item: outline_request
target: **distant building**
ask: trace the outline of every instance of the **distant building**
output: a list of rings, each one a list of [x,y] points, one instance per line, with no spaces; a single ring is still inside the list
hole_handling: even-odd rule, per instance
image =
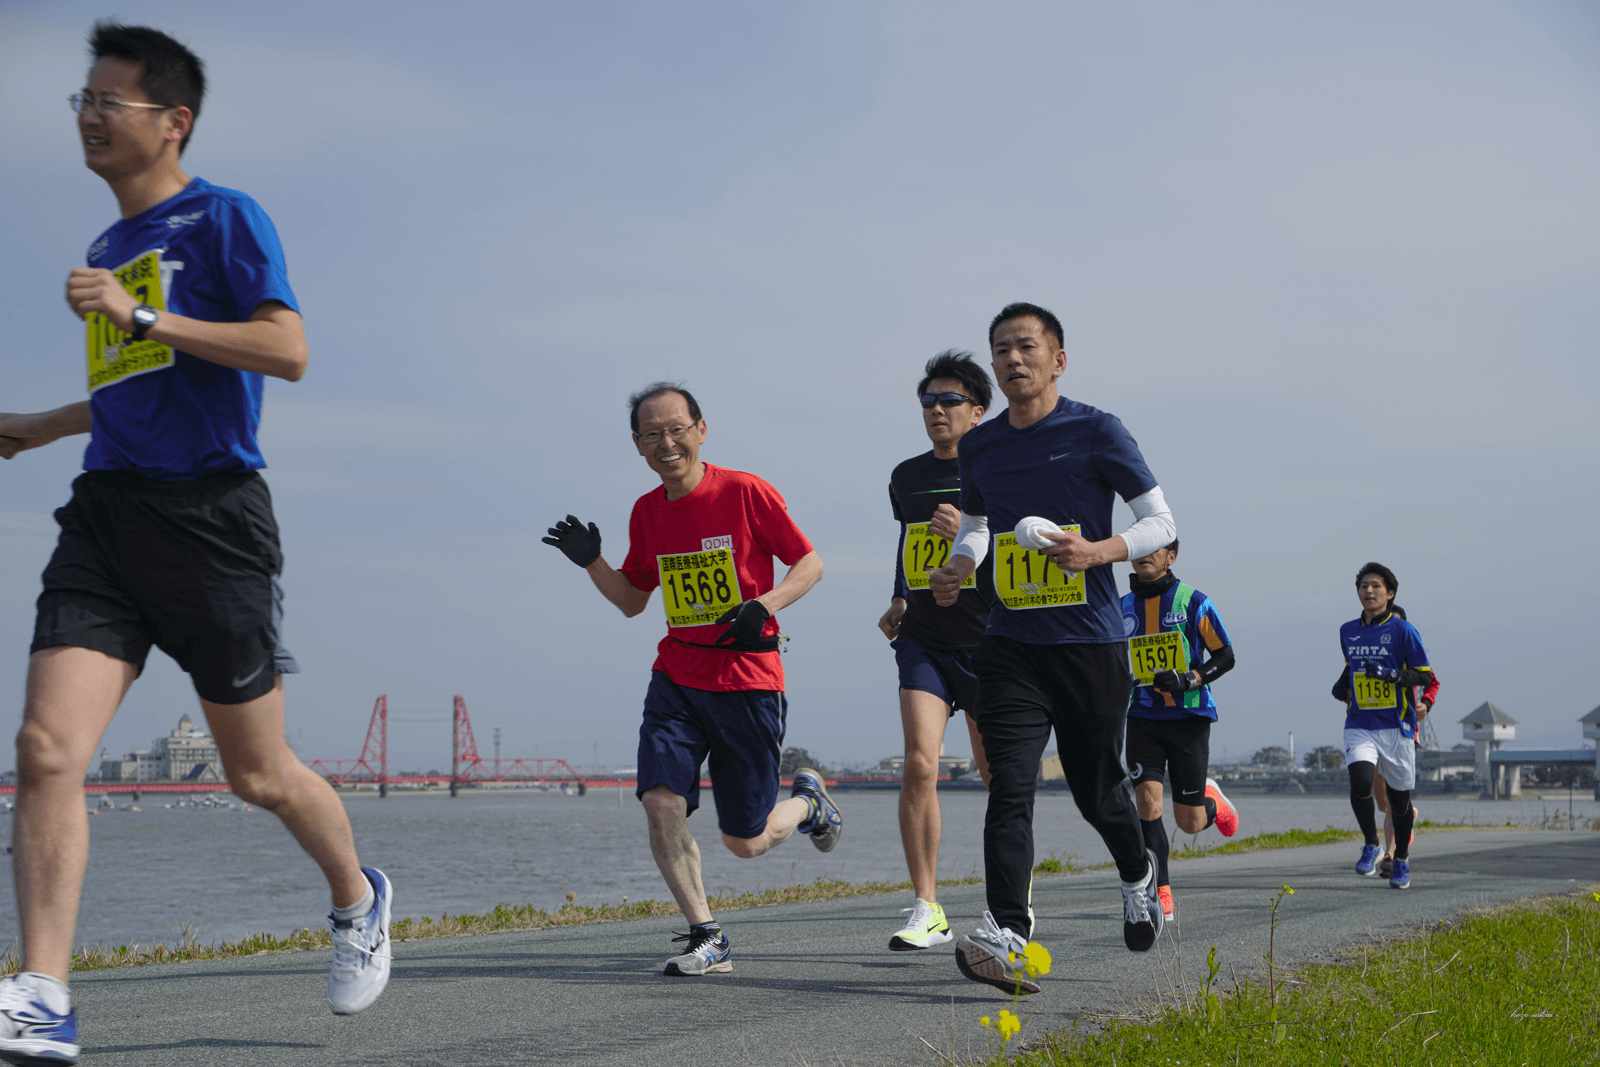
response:
[[[107,750],[103,749],[98,777],[101,782],[142,782],[158,780],[220,781],[221,764],[219,750],[213,737],[196,726],[188,714],[184,714],[168,736],[153,740],[150,749],[132,751],[120,759],[110,759]]]

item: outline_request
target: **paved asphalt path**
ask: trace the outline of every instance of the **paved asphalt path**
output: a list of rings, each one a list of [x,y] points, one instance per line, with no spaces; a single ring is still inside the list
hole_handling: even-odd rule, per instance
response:
[[[983,1057],[987,1034],[976,1020],[1007,1004],[1007,997],[958,975],[951,945],[919,953],[889,953],[885,947],[909,898],[877,896],[730,912],[721,916],[734,944],[734,973],[700,978],[665,978],[658,972],[680,920],[656,919],[550,930],[399,943],[390,987],[375,1005],[357,1017],[333,1018],[323,1001],[329,952],[296,953],[85,974],[73,982],[87,1064],[97,1065],[458,1065],[462,1067],[553,1062],[576,1066],[933,1065],[941,1062],[919,1037],[968,1063]],[[1297,890],[1282,905],[1277,958],[1290,965],[1331,961],[1339,949],[1453,915],[1465,908],[1540,894],[1565,894],[1600,881],[1600,833],[1476,831],[1420,835],[1414,850],[1413,887],[1405,893],[1352,873],[1359,846],[1346,844],[1177,861],[1172,870],[1180,925],[1156,952],[1134,956],[1122,944],[1120,895],[1113,870],[1039,878],[1035,893],[1039,940],[1055,955],[1043,992],[1023,1001],[1024,1034],[1148,1007],[1180,965],[1192,980],[1212,944],[1242,979],[1261,970],[1268,929],[1268,897],[1285,883]],[[950,888],[941,895],[957,934],[972,928],[984,909],[982,885]]]

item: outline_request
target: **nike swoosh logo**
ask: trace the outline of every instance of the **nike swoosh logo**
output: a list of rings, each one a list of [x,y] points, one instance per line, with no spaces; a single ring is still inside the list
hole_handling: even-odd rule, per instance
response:
[[[1059,459],[1069,457],[1074,454],[1070,452],[1058,454],[1052,454],[1049,458],[1051,462]]]
[[[259,675],[265,668],[268,664],[264,663],[248,675],[241,678],[236,676],[231,683],[232,687],[237,688],[241,688],[247,685]]]
[[[1182,791],[1182,795],[1192,795],[1201,792],[1200,790],[1190,790],[1186,791]]]

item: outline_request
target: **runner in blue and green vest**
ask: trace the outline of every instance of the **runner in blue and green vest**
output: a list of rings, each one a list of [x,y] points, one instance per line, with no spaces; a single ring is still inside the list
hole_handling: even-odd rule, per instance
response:
[[[1210,729],[1218,714],[1209,685],[1235,665],[1233,648],[1213,602],[1204,593],[1180,581],[1170,570],[1180,547],[1176,539],[1168,546],[1132,562],[1131,592],[1122,598],[1123,625],[1130,644],[1130,659],[1135,684],[1128,716],[1125,756],[1134,786],[1145,841],[1157,859],[1157,891],[1167,923],[1176,920],[1168,873],[1169,842],[1163,819],[1164,782],[1170,770],[1175,818],[1179,828],[1193,835],[1214,824],[1230,838],[1237,830],[1237,813],[1212,778],[1207,777]]]

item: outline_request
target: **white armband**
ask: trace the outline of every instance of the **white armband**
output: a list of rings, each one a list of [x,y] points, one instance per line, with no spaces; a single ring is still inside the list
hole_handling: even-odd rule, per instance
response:
[[[970,515],[963,512],[952,555],[965,555],[973,559],[975,568],[982,563],[987,554],[989,543],[989,535],[986,515]]]
[[[1157,486],[1127,502],[1135,517],[1135,522],[1120,535],[1127,545],[1129,561],[1139,559],[1167,546],[1177,539],[1175,523],[1160,487]]]

